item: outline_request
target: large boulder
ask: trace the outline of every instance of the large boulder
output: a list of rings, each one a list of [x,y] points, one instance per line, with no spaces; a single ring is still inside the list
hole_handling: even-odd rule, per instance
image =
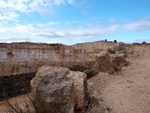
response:
[[[45,112],[56,113],[74,113],[74,109],[78,109],[78,110],[82,109],[87,106],[89,101],[89,97],[87,83],[87,78],[85,73],[79,72],[78,71],[74,72],[66,68],[57,67],[43,66],[38,71],[35,77],[35,78],[32,79],[31,83],[32,89],[32,93],[35,101],[41,105],[43,109],[49,110]]]
[[[41,109],[40,110],[44,108],[45,109],[41,112],[48,113],[74,113],[75,99],[75,90],[73,81],[69,78],[67,76],[70,72],[70,70],[66,68],[56,67],[53,68],[49,66],[44,66],[39,69],[36,75],[32,80],[31,83],[32,91],[34,102],[38,104]],[[40,108],[36,109],[39,110],[39,109]]]
[[[70,72],[67,76],[70,78],[71,78],[71,79],[74,83],[76,96],[75,97],[76,102],[75,107],[75,109],[82,109],[86,106],[88,106],[89,98],[89,96],[87,84],[87,79],[86,74],[78,71],[75,72],[71,71]]]

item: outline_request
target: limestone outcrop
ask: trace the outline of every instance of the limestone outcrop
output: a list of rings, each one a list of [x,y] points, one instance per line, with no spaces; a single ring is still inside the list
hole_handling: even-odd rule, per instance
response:
[[[107,52],[103,52],[99,53],[96,57],[96,60],[98,64],[97,63],[98,67],[98,70],[102,72],[107,72],[111,74],[112,74],[118,70],[123,66],[127,65],[127,62],[125,56],[126,58],[126,53],[122,52],[120,52],[116,51],[115,53],[111,54],[110,54]]]
[[[19,74],[26,73],[37,72],[38,68],[39,68],[44,65],[49,65],[51,66],[59,64],[60,67],[62,61],[65,66],[63,67],[67,67],[65,63],[66,62],[89,59],[90,56],[83,54],[81,50],[78,50],[73,47],[64,45],[62,44],[49,44],[31,43],[26,42],[22,43],[9,43],[11,44],[4,43],[0,43],[0,76],[6,76]]]
[[[82,109],[86,106],[88,106],[89,100],[89,96],[88,92],[87,81],[86,74],[81,72],[76,71],[78,72],[69,71],[71,72],[67,75],[70,79],[71,77],[71,79],[74,83],[75,91],[76,96],[75,97],[76,102],[75,107],[75,109]]]
[[[114,74],[112,73],[116,72],[117,67],[115,66],[113,62],[112,63],[110,57],[106,52],[104,53],[100,53],[96,56],[96,60],[98,64],[98,68],[100,72],[107,72],[111,74]]]
[[[117,67],[121,67],[127,64],[127,62],[125,58],[125,54],[121,53],[117,53],[115,54],[111,54],[110,56],[111,60]]]
[[[44,66],[39,69],[35,77],[31,82],[32,90],[33,97],[35,102],[40,104],[40,107],[45,109],[42,111],[49,113],[74,113],[75,97],[75,90],[73,81],[67,77],[67,74],[69,74],[69,69],[65,68],[52,68],[49,66]]]
[[[103,51],[105,51],[109,48],[111,48],[111,49],[115,47],[116,45],[117,47],[117,43],[102,41],[95,41],[97,42],[93,42],[81,43],[73,45],[71,46],[74,47],[76,49],[81,50],[84,52],[82,53],[93,54],[97,54]]]
[[[74,66],[77,65],[82,65],[88,69],[96,70],[95,69],[95,67],[93,68],[95,60],[95,54],[97,54],[103,51],[105,51],[109,48],[112,49],[116,47],[115,51],[116,50],[121,52],[122,49],[124,45],[119,43],[119,47],[117,43],[101,41],[96,41],[98,42],[92,42],[77,44],[69,46],[61,44],[53,44],[33,43],[28,42],[16,43],[0,43],[0,76],[4,76],[15,75],[19,74],[36,72],[41,66],[46,65],[58,67],[65,67],[69,68]]]
[[[87,83],[86,75],[84,73],[80,72],[73,72],[66,68],[58,67],[42,66],[38,71],[35,77],[36,78],[33,78],[31,82],[32,92],[34,99],[35,102],[36,100],[36,103],[42,103],[39,105],[42,105],[47,111],[45,112],[55,113],[59,112],[60,113],[74,113],[74,109],[82,109],[86,106],[88,105],[89,99]]]

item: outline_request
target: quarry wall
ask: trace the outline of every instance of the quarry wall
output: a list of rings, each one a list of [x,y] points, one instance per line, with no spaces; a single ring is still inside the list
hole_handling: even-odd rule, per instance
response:
[[[116,45],[115,43],[99,42],[95,42],[79,44],[68,46],[61,44],[45,44],[33,43],[25,42],[23,43],[0,43],[0,76],[6,76],[19,74],[26,73],[36,72],[38,68],[44,65],[56,66],[69,67],[70,67],[76,64],[80,64],[89,66],[91,61],[96,57],[92,54],[96,54],[100,52],[109,48],[111,48]]]
[[[117,44],[118,43],[103,41],[98,41],[94,42],[90,42],[84,43],[79,43],[71,46],[74,47],[76,49],[82,50],[84,53],[89,54],[97,54],[102,51],[107,51],[108,48],[112,48],[116,46]]]

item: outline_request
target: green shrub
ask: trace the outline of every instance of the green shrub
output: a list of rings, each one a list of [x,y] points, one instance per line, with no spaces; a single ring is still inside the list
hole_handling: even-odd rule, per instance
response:
[[[27,93],[26,89],[27,90],[31,91],[29,90],[31,90],[30,81],[35,75],[35,73],[27,73],[25,74],[16,75],[6,76],[1,76],[0,79],[0,100],[3,100],[4,99],[4,95],[3,92],[5,92],[7,98],[9,98],[13,97]]]

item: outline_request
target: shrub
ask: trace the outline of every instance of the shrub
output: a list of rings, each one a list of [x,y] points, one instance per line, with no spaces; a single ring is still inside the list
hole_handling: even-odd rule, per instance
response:
[[[117,40],[114,40],[114,43],[117,43]]]
[[[78,71],[85,72],[83,71],[87,70],[87,68],[83,66],[79,65],[73,65],[75,66],[68,68],[72,71]]]
[[[31,90],[30,81],[35,75],[35,73],[28,73],[24,74],[17,75],[5,76],[1,76],[0,79],[0,100],[3,100],[4,98],[3,92],[5,92],[5,94],[7,97],[8,98],[14,97],[20,95],[25,94],[28,92],[25,90],[29,90],[30,91]]]
[[[5,99],[5,104],[7,108],[7,112],[10,113],[48,113],[46,109],[42,107],[40,106],[42,106],[41,103],[39,103],[33,100],[33,99],[30,94],[28,94],[26,99],[24,98],[20,99],[20,100],[16,100],[12,101],[11,99],[11,101],[7,99]],[[21,104],[20,101],[21,100],[23,100]]]

